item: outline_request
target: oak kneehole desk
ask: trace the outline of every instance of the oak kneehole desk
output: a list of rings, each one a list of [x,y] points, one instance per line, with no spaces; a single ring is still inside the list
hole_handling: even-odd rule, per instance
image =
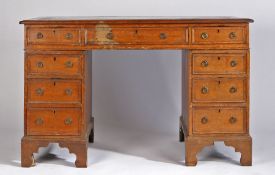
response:
[[[240,165],[252,165],[252,140],[249,134],[249,23],[254,20],[242,18],[220,17],[215,18],[161,17],[132,17],[128,18],[110,17],[78,17],[74,18],[56,17],[49,18],[45,17],[21,21],[25,28],[25,53],[24,128],[24,136],[21,143],[21,167],[31,167],[34,163],[33,153],[37,152],[40,147],[45,147],[52,142],[56,142],[62,147],[67,147],[71,153],[76,153],[76,167],[87,167],[87,154],[88,142],[94,142],[94,119],[91,115],[91,89],[92,85],[91,74],[91,66],[92,60],[87,51],[95,49],[103,49],[107,50],[118,49],[130,50],[135,49],[182,49],[182,114],[180,118],[179,135],[180,141],[185,141],[185,165],[197,165],[196,154],[204,147],[214,144],[214,141],[224,141],[225,145],[234,147],[236,151],[241,153]]]

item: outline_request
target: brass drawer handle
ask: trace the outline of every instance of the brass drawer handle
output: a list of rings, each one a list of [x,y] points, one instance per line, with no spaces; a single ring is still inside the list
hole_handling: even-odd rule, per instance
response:
[[[208,34],[205,32],[204,31],[201,35],[202,40],[203,39],[207,39],[208,38]]]
[[[230,62],[231,67],[233,67],[237,66],[237,61],[233,60]]]
[[[37,118],[35,121],[35,124],[38,125],[42,125],[44,122],[45,121],[41,118]]]
[[[72,68],[73,67],[73,63],[71,61],[67,61],[66,63],[65,61],[65,66],[68,68]]]
[[[64,124],[67,125],[71,125],[72,123],[72,118],[67,118],[64,120]]]
[[[42,88],[38,88],[37,90],[36,88],[36,94],[39,95],[43,95],[44,94],[44,90]]]
[[[237,92],[237,88],[233,86],[229,89],[230,94],[231,93],[236,93]]]
[[[67,33],[65,36],[65,38],[69,40],[73,38],[73,35],[71,33]]]
[[[39,39],[42,39],[43,38],[43,34],[40,32],[38,32],[36,36],[38,40]]]
[[[203,94],[207,94],[209,90],[208,89],[208,88],[204,86],[204,87],[201,88],[201,93]]]
[[[201,62],[201,66],[203,67],[207,67],[208,66],[208,62],[209,61],[205,60]]]
[[[65,94],[69,96],[73,95],[72,94],[72,89],[68,88],[66,89],[65,90]]]
[[[230,40],[231,39],[233,39],[237,38],[237,36],[235,32],[231,32],[229,35]]]
[[[44,64],[43,66],[43,62],[39,61],[38,63],[37,61],[37,67],[39,68],[43,68]]]
[[[168,36],[164,33],[160,33],[159,37],[161,38],[159,39],[166,39],[167,37]]]
[[[236,117],[232,116],[231,118],[230,116],[229,122],[232,124],[236,123],[237,121]]]
[[[110,40],[112,40],[114,37],[113,33],[109,32],[111,33],[107,33],[106,38]]]
[[[208,123],[208,118],[207,117],[203,117],[201,120],[201,123],[204,124]]]

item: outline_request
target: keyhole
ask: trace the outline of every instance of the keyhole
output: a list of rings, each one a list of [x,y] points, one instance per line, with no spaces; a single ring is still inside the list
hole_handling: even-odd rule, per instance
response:
[[[218,57],[218,61],[219,60],[222,58]]]
[[[219,109],[218,111],[220,114],[221,110],[221,109]]]
[[[53,111],[54,115],[56,112],[54,109]]]
[[[221,82],[222,81],[218,80],[218,84],[221,84]]]
[[[138,34],[138,30],[135,30],[135,33]]]
[[[56,83],[54,80],[54,85],[55,87]]]
[[[53,61],[56,61],[56,57],[52,58],[55,60]]]
[[[217,32],[219,33],[220,31],[218,28]]]

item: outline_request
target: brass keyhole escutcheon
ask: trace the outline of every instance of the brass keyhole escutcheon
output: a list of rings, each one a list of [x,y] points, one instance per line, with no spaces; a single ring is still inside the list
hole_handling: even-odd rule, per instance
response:
[[[71,33],[67,33],[65,36],[66,40],[67,38],[68,40],[73,38],[73,35]]]
[[[230,63],[231,67],[233,67],[237,66],[237,62],[234,60],[233,59]]]
[[[38,63],[37,61],[37,67],[39,68],[43,68],[44,64],[43,66],[43,62],[39,61]]]
[[[36,36],[38,40],[39,39],[42,39],[43,38],[43,34],[40,32],[38,32]]]
[[[159,37],[161,38],[159,39],[166,39],[167,37],[168,36],[164,33],[160,33]]]
[[[72,68],[73,67],[73,63],[71,61],[67,61],[66,63],[65,61],[65,66],[68,68]]]
[[[201,88],[201,93],[203,94],[207,94],[209,90],[208,89],[208,88],[204,86],[204,87]]]
[[[237,121],[236,117],[232,116],[231,118],[230,116],[229,122],[232,124],[236,123]]]
[[[201,34],[201,38],[203,39],[207,39],[208,38],[208,34],[204,32]]]
[[[229,89],[230,94],[231,93],[236,93],[237,92],[237,88],[233,86]]]
[[[231,39],[233,39],[237,38],[237,36],[235,32],[231,32],[229,35],[230,40]]]
[[[42,125],[44,122],[42,118],[38,118],[35,120],[35,124],[38,125]]]
[[[107,33],[106,38],[110,40],[112,40],[114,37],[113,33],[109,32],[111,33]]]
[[[64,120],[64,124],[67,125],[71,125],[72,123],[72,118],[67,118]]]
[[[203,117],[201,120],[201,123],[204,124],[208,123],[208,118],[207,117]]]
[[[73,95],[72,94],[72,89],[68,88],[66,89],[65,90],[65,94],[69,96]]]
[[[37,90],[36,88],[36,94],[39,95],[43,95],[44,94],[44,90],[42,88],[38,88]]]
[[[202,68],[203,67],[207,67],[208,65],[208,61],[207,60],[203,60],[201,63]]]

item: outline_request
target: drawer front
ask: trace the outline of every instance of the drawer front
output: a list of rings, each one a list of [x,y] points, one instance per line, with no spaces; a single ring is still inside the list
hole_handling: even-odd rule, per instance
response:
[[[82,55],[50,55],[44,54],[46,55],[40,54],[42,55],[36,54],[32,54],[34,55],[28,55],[27,58],[28,74],[42,74],[69,75],[81,75],[82,65]]]
[[[89,29],[87,29],[85,42],[87,45],[94,44],[118,44],[134,44],[136,40],[136,30],[129,28],[105,28],[101,27],[103,28]]]
[[[192,29],[192,43],[195,44],[231,44],[229,43],[236,44],[242,44],[247,43],[245,28],[243,27],[195,27],[193,28]]]
[[[246,74],[247,67],[246,66],[247,62],[246,55],[244,54],[193,54],[192,61],[193,65],[192,66],[193,74]]]
[[[246,79],[244,78],[206,78],[204,79],[193,79],[193,81],[192,98],[193,102],[245,102],[246,100]]]
[[[53,108],[55,109],[49,108],[32,108],[27,110],[27,134],[30,135],[79,135],[80,133],[79,125],[81,120],[81,109],[77,108]]]
[[[168,44],[174,45],[187,44],[188,42],[188,29],[183,27],[184,28],[142,28],[138,30],[138,44]]]
[[[81,44],[81,40],[80,29],[66,28],[46,28],[42,27],[44,28],[28,28],[27,31],[27,43],[30,44],[53,44],[72,45],[79,45]]]
[[[33,103],[33,102],[38,103],[50,103],[48,102],[63,103],[65,102],[70,103],[81,103],[81,80],[60,80],[38,79],[31,79],[29,80],[28,81],[28,102]]]
[[[193,109],[193,133],[203,134],[208,133],[244,133],[247,131],[246,120],[246,109],[244,108],[197,108]]]
[[[181,27],[183,28],[177,27],[179,28],[111,28],[103,28],[89,29],[87,30],[86,39],[86,44],[99,44],[97,45],[104,44],[140,44],[165,44],[170,45],[168,44],[174,45],[187,44],[188,40],[188,32],[187,28]]]

